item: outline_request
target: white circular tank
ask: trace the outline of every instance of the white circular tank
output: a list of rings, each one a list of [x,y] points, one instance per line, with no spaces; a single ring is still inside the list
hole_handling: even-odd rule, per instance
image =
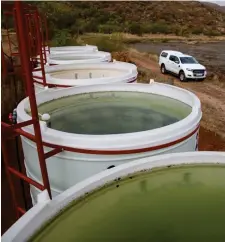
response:
[[[90,45],[86,45],[84,46],[68,46],[54,47],[50,47],[50,53],[53,54],[71,53],[79,53],[83,52],[85,53],[94,52],[98,51],[98,47],[96,46]]]
[[[82,46],[68,46],[54,47],[50,47],[50,54],[61,54],[82,53],[93,53],[98,52],[98,48],[97,46],[89,45],[86,45]],[[47,58],[49,56],[48,47],[45,47],[46,53]],[[39,65],[40,63],[40,55],[37,56],[38,60]],[[43,53],[43,57],[44,59],[44,55]]]
[[[96,52],[84,53],[70,53],[52,54],[48,55],[47,59],[47,63],[51,65],[68,64],[74,64],[89,63],[93,63],[110,62],[111,60],[111,55],[109,52],[97,51]]]
[[[49,47],[50,51],[51,54],[74,53],[85,53],[94,52],[98,51],[98,47],[97,46],[89,45],[84,45],[82,46],[67,46],[53,47]],[[45,47],[46,52],[47,56],[49,53],[46,51],[48,51],[48,47]]]
[[[46,82],[52,88],[49,90],[74,86],[80,86],[102,84],[130,83],[136,82],[137,76],[138,75],[137,68],[134,64],[123,62],[119,62],[115,61],[108,63],[86,64],[77,64],[63,65],[45,66]],[[35,86],[35,91],[38,92],[44,90],[43,80],[39,78],[43,76],[41,71],[33,71],[34,80],[36,81]]]
[[[162,234],[164,241],[184,241],[199,241],[202,237],[210,239],[206,241],[223,241],[224,233],[224,195],[225,185],[224,181],[225,163],[225,152],[188,152],[182,153],[161,155],[137,160],[100,173],[87,179],[72,187],[50,201],[46,190],[39,194],[38,203],[17,221],[2,237],[2,242],[47,241],[55,241],[54,237],[61,241],[71,241],[71,238],[78,241],[83,237],[83,241],[96,241],[93,235],[98,236],[99,242],[105,235],[111,241],[125,241],[127,237],[132,241],[133,236],[141,236],[139,232],[148,233],[145,238],[150,236],[154,233],[158,240],[152,240],[159,242]],[[121,229],[120,236],[116,237],[114,232],[116,227]],[[214,228],[210,229],[205,229],[210,223]],[[78,220],[74,213],[81,213]],[[88,230],[89,239],[84,239]],[[150,222],[154,222],[154,226],[150,226]],[[104,200],[108,196],[111,200]],[[78,205],[78,210],[73,208]],[[123,217],[122,222],[118,217]],[[150,221],[146,224],[142,221]],[[68,223],[73,227],[64,224]],[[109,224],[110,229],[106,230]],[[82,213],[83,209],[87,213]],[[133,231],[132,226],[136,226]]]
[[[188,91],[174,86],[153,82],[149,84],[140,84],[94,85],[82,87],[75,87],[51,91],[40,92],[36,96],[40,116],[44,114],[50,114],[50,121],[40,121],[42,137],[45,147],[45,153],[56,147],[62,147],[64,151],[47,160],[47,166],[53,197],[84,179],[108,168],[140,158],[166,153],[193,151],[198,149],[198,131],[202,114],[200,101],[195,95]],[[35,144],[26,138],[22,137],[22,143],[24,152],[26,169],[28,175],[41,183],[41,176]],[[26,98],[17,106],[17,123],[30,120],[28,99]],[[39,191],[31,186],[31,194],[35,203]],[[33,126],[27,126],[22,128],[26,133],[34,134]]]

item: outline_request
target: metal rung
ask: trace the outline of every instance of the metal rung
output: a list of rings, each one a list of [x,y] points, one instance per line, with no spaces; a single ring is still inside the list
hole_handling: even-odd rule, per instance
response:
[[[11,56],[19,56],[21,54],[17,53],[11,53]]]
[[[38,79],[43,79],[43,77],[35,76],[32,77]]]
[[[51,158],[50,157],[55,155],[63,151],[63,149],[61,148],[56,148],[46,153],[45,154],[45,159]]]
[[[19,129],[15,130],[16,134],[17,132],[18,134],[23,136],[35,142],[36,142],[35,137],[35,136],[22,130],[23,129]]]
[[[26,211],[20,207],[17,207],[17,209],[22,215],[26,213]]]
[[[46,188],[43,185],[37,182],[21,173],[17,171],[13,168],[9,166],[7,168],[11,173],[25,181],[34,186],[40,190],[42,191]]]
[[[26,121],[13,125],[7,124],[3,122],[1,124],[4,128],[11,129],[9,130],[13,131],[17,132],[17,130],[23,127],[28,126],[34,124],[35,120],[31,119],[31,120]]]
[[[33,71],[39,71],[43,69],[40,68],[38,68]]]
[[[19,123],[16,124],[11,126],[11,128],[16,129],[17,129],[27,126],[34,124],[35,120],[32,119],[30,120]]]

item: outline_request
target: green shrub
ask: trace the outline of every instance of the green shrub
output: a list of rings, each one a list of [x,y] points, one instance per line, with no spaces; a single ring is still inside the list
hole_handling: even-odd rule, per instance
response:
[[[163,33],[161,34],[166,34],[170,33],[170,29],[169,28],[165,23],[162,23],[158,22],[160,23],[144,24],[143,27],[143,32],[146,33],[158,34]]]
[[[204,34],[208,36],[220,36],[221,35],[220,32],[219,32],[216,30],[207,30],[203,32],[205,33]]]
[[[98,32],[98,24],[97,26],[94,20],[91,20],[89,21],[83,25],[82,32]]]
[[[121,30],[120,26],[116,25],[104,24],[106,25],[99,25],[98,30],[100,33],[109,34],[113,33],[114,32],[120,32]]]
[[[167,25],[162,23],[157,23],[153,24],[151,29],[151,33],[155,34],[156,33],[160,33],[167,34],[169,33],[169,29]]]
[[[201,28],[196,27],[191,30],[192,34],[193,34],[197,35],[203,33],[203,29]]]
[[[69,30],[65,29],[61,30],[56,31],[52,40],[52,45],[55,46],[64,46],[68,45],[68,43],[72,38],[71,33],[70,35]]]
[[[191,31],[191,30],[185,27],[180,27],[182,28],[178,28],[176,31],[176,35],[181,36],[189,37],[188,36],[190,35]]]
[[[97,48],[102,51],[111,52],[121,51],[124,50],[124,45],[122,41],[119,36],[118,36],[115,34],[117,33],[113,34],[109,37],[104,37],[106,36],[100,37],[98,37],[84,40],[86,41],[84,42],[91,45],[95,45],[99,47]]]
[[[143,31],[142,30],[141,24],[139,24],[135,22],[134,22],[132,23],[131,23],[129,27],[129,31],[131,34],[142,35]]]

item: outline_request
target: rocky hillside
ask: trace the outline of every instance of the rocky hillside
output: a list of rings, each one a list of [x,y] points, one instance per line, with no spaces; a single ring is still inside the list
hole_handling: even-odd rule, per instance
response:
[[[52,2],[36,2],[43,12],[47,12],[52,29],[66,29],[71,32],[100,32],[104,33],[119,32],[127,32],[135,34],[152,33],[157,33],[183,35],[193,34],[218,35],[225,35],[225,13],[201,2],[170,1],[151,1],[121,2],[113,2],[109,1],[101,2],[97,1],[89,2],[85,1],[81,2]]]
[[[204,4],[221,12],[225,13],[225,1],[220,1],[220,2],[218,2],[218,4],[214,3],[208,2],[203,2]],[[221,3],[223,2],[223,6],[221,5],[219,5],[219,3]]]

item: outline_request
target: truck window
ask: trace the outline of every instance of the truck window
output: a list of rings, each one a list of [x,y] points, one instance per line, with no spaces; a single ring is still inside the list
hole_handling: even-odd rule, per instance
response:
[[[175,56],[174,57],[174,62],[179,63],[180,63],[179,58]]]
[[[175,56],[171,55],[170,54],[169,60],[173,61],[174,63],[175,59]]]
[[[161,57],[165,57],[165,59],[168,55],[168,53],[164,52],[162,52],[161,55]]]

